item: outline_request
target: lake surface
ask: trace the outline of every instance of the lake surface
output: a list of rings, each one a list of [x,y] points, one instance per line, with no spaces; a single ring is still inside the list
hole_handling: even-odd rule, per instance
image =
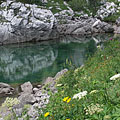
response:
[[[106,35],[108,34],[102,35],[104,34],[100,35],[97,35],[93,37],[89,36],[90,37],[77,37],[67,36],[59,38],[59,39],[48,41],[33,43],[25,43],[20,44],[0,46],[0,82],[4,82],[13,84],[18,83],[23,83],[27,81],[31,81],[32,83],[36,83],[40,82],[44,80],[48,77],[50,76],[54,76],[56,73],[65,68],[68,67],[66,63],[66,59],[70,61],[77,67],[83,65],[85,61],[87,58],[87,56],[93,54],[96,50],[96,42],[98,41],[109,40],[112,36],[112,34]]]

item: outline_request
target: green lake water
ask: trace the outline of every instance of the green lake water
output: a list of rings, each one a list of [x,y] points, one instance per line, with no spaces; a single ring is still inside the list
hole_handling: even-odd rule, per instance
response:
[[[39,83],[44,80],[48,77],[51,77],[61,70],[67,67],[66,60],[67,59],[73,63],[76,67],[83,65],[88,56],[92,54],[96,51],[96,40],[100,41],[105,40],[109,40],[112,35],[108,35],[104,34],[106,35],[97,35],[93,37],[89,36],[90,37],[76,37],[68,36],[59,38],[59,39],[48,41],[33,43],[26,43],[10,45],[0,46],[0,82],[3,82],[13,84],[19,84],[23,83],[27,81],[31,81],[33,83]]]

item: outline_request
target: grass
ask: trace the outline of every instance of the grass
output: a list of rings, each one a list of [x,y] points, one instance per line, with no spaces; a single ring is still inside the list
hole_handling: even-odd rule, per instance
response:
[[[120,79],[113,81],[109,80],[111,79],[109,78],[118,73],[120,73],[120,41],[118,40],[112,40],[110,41],[105,43],[105,47],[106,46],[104,50],[98,49],[98,51],[91,57],[86,62],[84,67],[81,67],[74,70],[71,70],[64,75],[64,76],[57,80],[57,84],[61,84],[61,86],[57,87],[58,89],[58,93],[54,94],[56,95],[51,96],[50,101],[46,108],[42,110],[45,112],[43,113],[49,112],[49,115],[46,117],[44,117],[44,114],[39,117],[39,120],[120,120],[120,113],[119,115],[120,109]],[[86,96],[81,98],[82,99],[73,99],[74,94],[76,94],[83,91],[87,91],[88,92]],[[65,100],[67,96],[69,98]],[[69,101],[67,100],[71,98]]]

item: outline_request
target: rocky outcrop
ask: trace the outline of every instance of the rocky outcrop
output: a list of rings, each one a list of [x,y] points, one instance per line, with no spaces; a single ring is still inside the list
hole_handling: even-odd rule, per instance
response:
[[[0,94],[12,94],[14,90],[14,88],[9,85],[5,83],[0,82]]]
[[[0,6],[1,10],[0,8],[0,44],[17,43],[31,41],[46,40],[50,39],[49,37],[52,31],[54,25],[55,19],[54,15],[53,14],[50,10],[44,9],[42,9],[36,5],[24,4],[23,4],[19,2],[7,1],[8,2],[3,2]]]
[[[114,33],[116,34],[120,34],[120,17],[116,20],[116,24],[114,26]]]
[[[59,24],[57,27],[57,31],[58,29],[59,34],[65,34],[72,35],[70,34],[75,35],[86,35],[96,33],[110,33],[114,31],[113,27],[111,27],[113,26],[105,22],[103,22],[96,18],[91,18],[91,17],[86,19],[82,18],[79,18],[66,24]]]
[[[99,10],[97,11],[97,15],[95,16],[102,18],[100,19],[104,19],[104,18],[109,16],[117,12],[118,10],[118,9],[117,5],[113,2],[106,2],[105,4],[101,6]]]

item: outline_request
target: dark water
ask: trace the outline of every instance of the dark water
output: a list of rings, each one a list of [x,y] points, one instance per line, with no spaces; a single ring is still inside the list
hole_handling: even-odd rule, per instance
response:
[[[59,71],[67,67],[67,65],[65,65],[66,61],[66,59],[70,60],[76,67],[81,66],[87,58],[88,55],[93,54],[96,50],[96,40],[100,41],[104,40],[108,40],[113,35],[97,35],[99,36],[89,37],[75,37],[67,36],[53,41],[49,41],[38,43],[26,43],[18,45],[12,45],[0,46],[0,82],[13,83],[23,83],[27,81],[31,81],[32,83],[36,83],[40,82],[49,76],[53,76]]]

